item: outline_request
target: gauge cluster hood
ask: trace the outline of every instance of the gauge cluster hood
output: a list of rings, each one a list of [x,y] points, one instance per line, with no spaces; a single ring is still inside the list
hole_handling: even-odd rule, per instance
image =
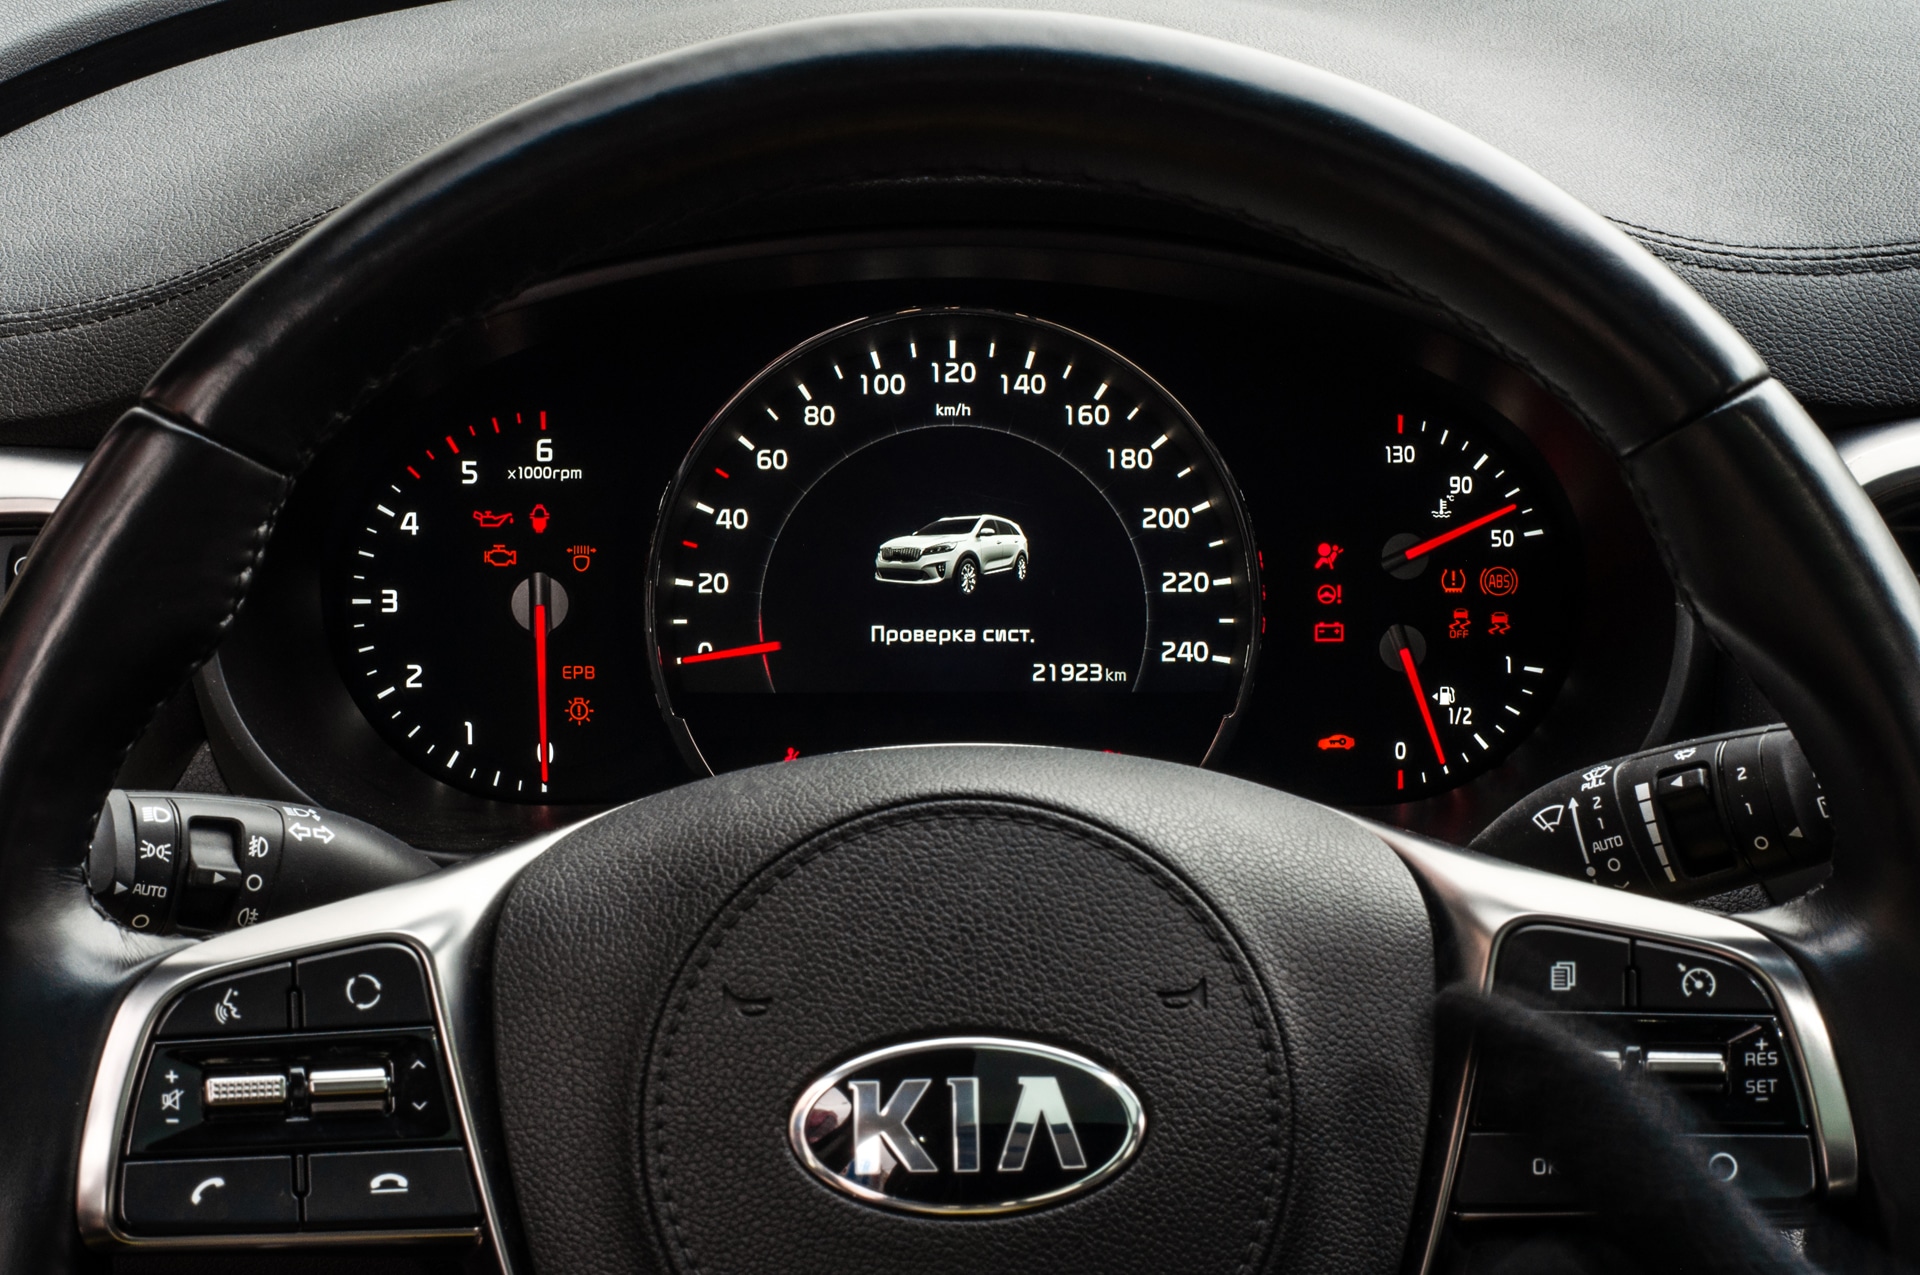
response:
[[[1640,0],[1600,8],[1563,0],[1494,7],[1352,0],[1305,7],[1147,0],[1051,0],[1039,8],[1098,12],[1236,41],[1342,74],[1422,106],[1520,158],[1639,238],[1730,316],[1792,388],[1816,406],[1883,413],[1920,402],[1920,158],[1909,141],[1920,128],[1920,11],[1885,4],[1816,11],[1771,0],[1733,0],[1677,7]],[[537,94],[636,59],[768,24],[878,6],[797,0],[720,7],[572,0],[530,7],[501,0],[452,0],[306,31],[205,57],[141,78],[0,135],[0,219],[10,248],[0,259],[0,420],[23,441],[91,442],[174,347],[246,277],[332,210],[428,149]],[[26,68],[191,5],[44,0],[0,38],[0,99]]]

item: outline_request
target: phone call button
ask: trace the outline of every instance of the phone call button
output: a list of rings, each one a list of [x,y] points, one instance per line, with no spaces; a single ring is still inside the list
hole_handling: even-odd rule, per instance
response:
[[[290,1229],[299,1219],[293,1191],[293,1166],[290,1156],[257,1157],[130,1162],[123,1171],[121,1210],[127,1229],[134,1234],[191,1234]]]

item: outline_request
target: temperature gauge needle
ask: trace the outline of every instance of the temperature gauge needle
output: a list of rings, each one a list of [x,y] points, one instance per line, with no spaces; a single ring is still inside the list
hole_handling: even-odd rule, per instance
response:
[[[1447,763],[1446,758],[1428,702],[1418,675],[1415,659],[1409,646],[1404,626],[1394,625],[1388,630],[1398,649],[1399,659],[1417,705],[1439,764],[1444,767]]]
[[[1427,540],[1417,543],[1384,558],[1382,564],[1384,569],[1391,571],[1407,563],[1517,510],[1519,505],[1512,503]]]
[[[781,642],[771,641],[717,650],[701,652],[676,658],[674,663],[682,665],[694,664],[727,659],[748,657],[776,652],[781,649]]]

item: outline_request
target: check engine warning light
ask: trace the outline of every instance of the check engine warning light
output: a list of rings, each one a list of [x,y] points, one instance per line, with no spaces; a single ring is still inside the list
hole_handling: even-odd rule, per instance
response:
[[[517,551],[498,543],[483,552],[482,556],[484,564],[498,568],[510,568],[517,565]]]
[[[1345,623],[1335,621],[1329,622],[1317,622],[1313,625],[1312,636],[1315,643],[1328,644],[1345,642]]]

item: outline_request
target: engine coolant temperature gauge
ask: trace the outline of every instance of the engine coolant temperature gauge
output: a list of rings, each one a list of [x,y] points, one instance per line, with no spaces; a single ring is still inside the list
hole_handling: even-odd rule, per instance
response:
[[[1294,746],[1321,791],[1352,801],[1380,803],[1414,799],[1456,786],[1497,764],[1532,731],[1555,696],[1565,673],[1581,562],[1570,512],[1545,463],[1521,437],[1485,423],[1413,411],[1380,413],[1373,426],[1336,445],[1348,451],[1337,472],[1365,475],[1365,494],[1322,498],[1310,515],[1315,533],[1267,553],[1270,614],[1269,649],[1283,648],[1299,674],[1290,680],[1299,726]]]

